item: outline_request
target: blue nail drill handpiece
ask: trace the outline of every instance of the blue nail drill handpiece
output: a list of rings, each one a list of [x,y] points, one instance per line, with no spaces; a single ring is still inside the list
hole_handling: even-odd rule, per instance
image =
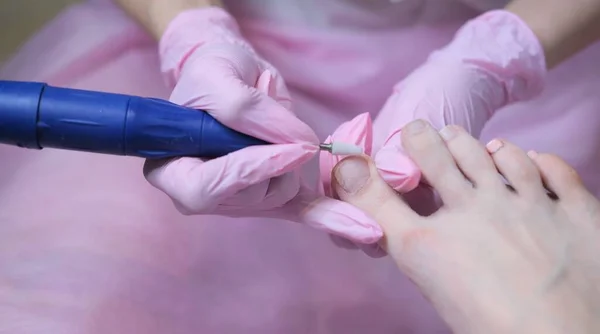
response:
[[[187,156],[209,158],[220,157],[249,146],[258,145],[268,145],[268,143],[233,130],[220,123],[206,112],[183,107],[163,100],[116,94],[53,87],[43,83],[6,81],[0,81],[0,143],[33,149],[52,148],[73,150],[116,155],[134,156],[153,159]]]

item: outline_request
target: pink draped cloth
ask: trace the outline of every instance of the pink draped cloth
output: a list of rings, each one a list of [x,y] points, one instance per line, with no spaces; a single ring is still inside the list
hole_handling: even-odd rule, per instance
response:
[[[176,211],[168,198],[148,185],[142,177],[142,160],[136,159],[51,150],[32,151],[0,146],[0,333],[20,334],[171,333],[349,334],[354,333],[448,333],[445,326],[421,295],[387,258],[374,260],[357,251],[336,248],[323,233],[284,221],[256,219],[234,219],[212,216],[184,217]],[[367,110],[375,117],[395,83],[424,61],[429,52],[446,44],[459,26],[476,13],[463,5],[449,1],[444,5],[407,0],[386,11],[375,5],[358,5],[358,0],[343,5],[330,0],[314,16],[298,7],[290,17],[262,14],[258,1],[230,1],[232,9],[253,46],[282,73],[292,93],[295,112],[324,138],[343,122]],[[91,1],[69,8],[36,35],[0,71],[0,79],[44,81],[54,85],[167,98],[169,94],[160,76],[156,44],[132,21],[106,1]],[[575,166],[594,193],[599,194],[600,94],[600,45],[593,46],[550,73],[546,90],[539,99],[499,111],[484,130],[482,141],[501,136],[525,148],[559,154]],[[278,1],[291,7],[294,1]],[[301,24],[308,16],[313,22]]]

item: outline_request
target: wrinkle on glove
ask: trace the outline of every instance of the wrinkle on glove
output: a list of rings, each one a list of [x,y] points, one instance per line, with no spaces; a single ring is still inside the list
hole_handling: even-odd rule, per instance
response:
[[[139,159],[54,150],[36,152],[5,146],[0,173],[4,190],[0,207],[2,310],[0,314],[0,334],[80,334],[135,333],[152,334],[215,333],[222,334],[253,333],[268,334],[449,333],[448,328],[417,289],[389,260],[372,261],[359,252],[336,249],[324,234],[309,228],[279,220],[255,218],[232,219],[221,216],[181,216],[159,191],[153,191],[141,175]],[[401,9],[402,17],[390,15],[389,22],[383,22],[371,11],[357,11],[355,4],[348,0],[294,1],[300,6],[298,27],[291,27],[288,2],[279,0],[229,0],[224,3],[241,14],[237,18],[248,41],[285,77],[298,115],[324,139],[339,125],[364,111],[379,111],[393,84],[414,70],[433,51],[446,44],[471,12],[456,8],[455,1],[427,1],[428,6],[453,22],[447,27],[433,28],[426,22],[413,22],[420,12]],[[168,99],[169,95],[157,72],[159,61],[153,39],[118,10],[105,9],[107,1],[103,7],[83,1],[64,12],[32,39],[0,72],[3,79],[47,82],[54,85]],[[594,193],[600,196],[600,148],[599,79],[600,44],[595,45],[551,71],[543,97],[503,109],[487,123],[481,138],[502,137],[526,149],[557,154],[574,166]],[[239,18],[252,13],[262,14],[252,26]],[[374,128],[375,144],[385,140],[384,128]],[[389,12],[384,1],[372,1],[378,12]],[[341,17],[348,27],[339,37],[340,25]],[[370,22],[378,22],[382,29],[374,29]],[[307,87],[318,94],[307,95]]]
[[[417,168],[407,160],[402,148],[400,132],[403,126],[416,119],[426,120],[438,129],[450,124],[460,125],[477,138],[486,123],[497,110],[509,104],[530,99],[538,95],[542,91],[546,68],[543,50],[539,42],[526,24],[513,14],[503,10],[487,12],[465,24],[457,33],[449,45],[431,55],[427,62],[395,86],[392,96],[388,99],[374,124],[374,128],[387,134],[380,149],[376,151],[375,162],[383,178],[399,192],[404,193],[414,189],[419,183],[414,180],[418,174]]]
[[[170,196],[179,211],[185,214],[216,214],[236,217],[243,216],[278,218],[299,222],[360,243],[374,243],[383,235],[380,227],[369,217],[349,204],[326,197],[320,187],[312,189],[301,176],[300,167],[317,156],[319,139],[309,126],[299,120],[291,110],[291,99],[283,79],[271,65],[260,57],[242,37],[235,21],[227,12],[217,7],[184,12],[173,20],[160,42],[161,67],[168,84],[174,87],[169,101],[189,107],[204,110],[228,127],[274,144],[266,146],[249,147],[217,159],[206,161],[195,158],[180,158],[173,160],[145,162],[144,174],[150,183]]]

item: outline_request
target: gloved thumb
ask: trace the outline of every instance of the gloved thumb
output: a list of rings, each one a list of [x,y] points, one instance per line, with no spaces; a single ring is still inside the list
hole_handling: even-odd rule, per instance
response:
[[[399,239],[415,226],[419,217],[381,177],[373,162],[366,156],[351,156],[338,163],[333,170],[332,187],[339,198],[344,201],[357,207],[376,221],[382,228],[387,241],[387,248],[392,247],[393,240]]]

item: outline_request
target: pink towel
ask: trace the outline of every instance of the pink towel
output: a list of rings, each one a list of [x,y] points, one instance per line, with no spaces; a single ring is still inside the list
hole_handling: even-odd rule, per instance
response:
[[[37,152],[0,146],[0,333],[22,334],[187,333],[333,334],[372,333],[447,333],[446,327],[409,281],[386,259],[372,260],[359,252],[336,248],[326,235],[308,228],[282,221],[205,216],[185,217],[177,213],[167,197],[150,187],[142,177],[142,160],[53,150]],[[286,21],[238,14],[246,36],[258,50],[281,71],[293,95],[295,111],[324,138],[341,123],[367,110],[375,116],[394,84],[422,62],[431,51],[443,45],[472,12],[463,7],[435,11],[421,8],[401,21],[388,20],[376,26],[372,8],[357,7],[355,0],[346,13],[327,12],[314,18],[322,21],[301,25],[303,15]],[[1,79],[45,81],[56,85],[160,97],[169,97],[160,77],[155,43],[115,7],[101,0],[70,7],[29,41],[0,72]],[[591,189],[600,195],[599,155],[600,99],[600,45],[595,45],[551,73],[545,94],[538,100],[499,111],[484,132],[483,141],[499,135],[528,149],[558,153],[575,166]],[[363,20],[352,29],[357,16]]]

